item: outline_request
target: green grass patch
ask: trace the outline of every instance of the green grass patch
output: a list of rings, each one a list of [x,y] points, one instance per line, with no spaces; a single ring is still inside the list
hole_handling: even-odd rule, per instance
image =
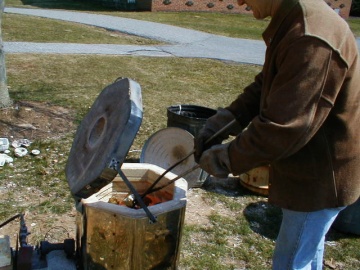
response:
[[[353,18],[349,18],[347,21],[351,29],[356,37],[360,37],[360,18],[355,17]]]
[[[3,17],[2,28],[3,40],[6,41],[29,42],[40,42],[44,43],[53,42],[58,42],[90,44],[120,44],[143,45],[148,45],[161,44],[157,41],[121,33],[116,31],[112,31],[101,28],[74,23],[31,16],[27,16],[15,14],[5,13]],[[29,27],[37,30],[35,31],[29,31]],[[25,24],[28,27],[24,27]]]
[[[197,12],[120,12],[116,12],[111,14],[113,15],[123,17],[149,21],[167,24],[182,27],[201,31],[214,34],[238,38],[253,39],[262,40],[262,33],[268,24],[270,20],[256,20],[253,16],[244,14],[232,14]]]

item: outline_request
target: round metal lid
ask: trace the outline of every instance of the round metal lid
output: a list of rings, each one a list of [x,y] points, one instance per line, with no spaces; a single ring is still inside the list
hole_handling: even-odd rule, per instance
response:
[[[194,136],[186,130],[175,127],[167,127],[169,128],[162,129],[151,135],[142,148],[142,152],[140,158],[140,163],[148,163],[156,165],[164,169],[167,169],[193,151],[194,147]],[[191,156],[170,171],[177,175],[178,175],[194,167],[196,163],[192,154]],[[188,188],[191,188],[195,186],[200,177],[201,169],[197,169],[183,177],[188,183]]]
[[[95,193],[101,188],[113,180],[118,172],[112,167],[116,164],[119,168],[124,160],[131,146],[141,124],[142,118],[142,110],[141,89],[139,84],[129,79],[125,78],[117,81],[105,88],[99,95],[78,128],[74,139],[65,170],[67,178],[72,194],[81,198],[86,198]]]

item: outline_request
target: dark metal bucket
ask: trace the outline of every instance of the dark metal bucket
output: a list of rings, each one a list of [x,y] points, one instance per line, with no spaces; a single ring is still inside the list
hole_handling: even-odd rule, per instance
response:
[[[194,105],[174,105],[167,108],[167,116],[168,118],[167,123],[167,127],[178,127],[186,130],[196,137],[201,129],[203,128],[205,124],[207,119],[215,114],[216,114],[216,110],[210,108]]]

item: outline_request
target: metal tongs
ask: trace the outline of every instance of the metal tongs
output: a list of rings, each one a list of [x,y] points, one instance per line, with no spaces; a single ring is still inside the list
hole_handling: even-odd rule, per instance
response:
[[[200,167],[198,164],[187,170],[165,184],[156,188],[155,187],[160,180],[170,171],[180,164],[196,152],[193,150],[184,157],[175,163],[162,173],[145,192],[141,195],[140,196],[142,200],[146,195],[162,189],[170,185],[179,179],[192,172]],[[220,135],[238,121],[234,119],[210,137],[205,143],[206,144],[207,144]],[[138,204],[138,200],[137,200],[135,195],[132,193],[127,196],[123,201],[125,205],[131,208],[133,208]]]

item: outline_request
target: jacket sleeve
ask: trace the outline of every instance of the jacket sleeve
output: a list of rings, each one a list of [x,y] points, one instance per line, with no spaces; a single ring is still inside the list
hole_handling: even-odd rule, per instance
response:
[[[284,49],[279,50],[276,59],[271,64],[276,65],[270,70],[275,74],[267,74],[266,80],[271,80],[268,87],[262,89],[259,114],[253,118],[248,128],[231,143],[229,149],[229,156],[233,175],[243,173],[254,167],[272,163],[272,161],[288,157],[302,148],[322,126],[334,104],[338,93],[344,80],[347,68],[338,55],[324,42],[314,37],[303,37]],[[237,99],[236,104],[242,104]]]
[[[236,118],[239,122],[242,127],[247,127],[254,117],[258,115],[259,113],[260,99],[261,95],[262,81],[263,75],[261,71],[255,78],[254,82],[249,85],[244,89],[243,93],[238,96],[236,100],[231,103],[226,109],[232,112],[232,113]]]

